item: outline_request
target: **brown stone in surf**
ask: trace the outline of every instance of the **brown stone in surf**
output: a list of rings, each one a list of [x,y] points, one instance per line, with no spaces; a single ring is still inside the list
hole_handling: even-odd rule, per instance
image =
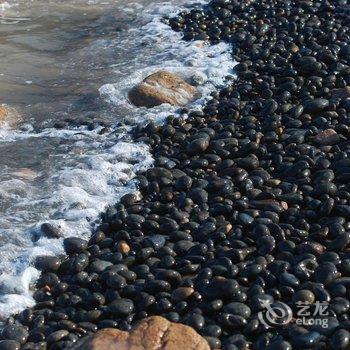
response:
[[[0,105],[0,126],[4,125],[2,126],[14,127],[18,124],[20,120],[20,116],[19,115],[15,109],[4,105]]]
[[[181,106],[186,104],[195,98],[196,88],[188,83],[178,76],[172,73],[165,71],[160,71],[149,76],[131,90],[128,95],[130,102],[136,106],[141,107],[146,107],[150,108],[165,103]]]
[[[0,106],[0,122],[6,122],[6,120],[9,114],[9,110],[8,108],[4,106]]]

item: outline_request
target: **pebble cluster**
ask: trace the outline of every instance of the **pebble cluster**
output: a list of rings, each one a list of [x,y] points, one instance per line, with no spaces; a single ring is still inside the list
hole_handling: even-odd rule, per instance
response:
[[[159,315],[191,326],[207,339],[212,349],[236,350],[347,349],[350,343],[350,143],[348,139],[350,128],[350,12],[347,0],[214,0],[207,6],[184,13],[169,21],[173,29],[183,31],[185,40],[199,39],[214,42],[224,40],[234,43],[237,78],[219,92],[199,111],[182,111],[188,118],[169,117],[165,126],[150,124],[135,131],[135,139],[150,144],[156,166],[139,175],[141,198],[131,193],[104,213],[100,228],[88,242],[79,238],[67,238],[64,243],[68,258],[42,257],[35,263],[43,272],[34,295],[37,305],[8,320],[1,334],[0,350],[28,349],[65,349],[82,336],[106,327],[116,327],[127,331],[137,321],[151,315]],[[299,305],[306,304],[327,304],[327,321],[327,327],[310,323],[300,325],[295,321]],[[284,314],[270,314],[269,324],[262,323],[258,316],[267,303]]]

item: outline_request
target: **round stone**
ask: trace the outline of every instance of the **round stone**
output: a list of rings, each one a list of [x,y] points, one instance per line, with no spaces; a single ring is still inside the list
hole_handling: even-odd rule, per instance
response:
[[[47,342],[50,344],[60,341],[64,338],[68,336],[69,335],[69,331],[65,330],[59,330],[50,334],[47,338]]]
[[[241,316],[244,318],[249,318],[251,314],[251,312],[250,308],[246,304],[238,302],[232,302],[224,306],[223,311],[229,314],[232,314]]]
[[[52,256],[40,256],[36,258],[35,265],[36,268],[44,272],[49,272],[56,271],[59,269],[60,265],[61,262],[59,258]]]
[[[304,290],[304,289],[296,292],[293,296],[293,302],[297,304],[298,303],[308,303],[313,304],[315,300],[315,296],[314,293],[309,290]]]
[[[76,237],[72,237],[64,239],[63,246],[64,244],[64,248],[67,254],[80,253],[87,249],[87,247],[88,245],[86,240]]]
[[[0,350],[19,350],[21,348],[21,344],[19,342],[12,340],[1,340],[0,343]]]
[[[28,337],[28,332],[23,326],[15,325],[6,325],[2,330],[1,334],[2,338],[15,341],[21,344],[25,343]]]
[[[108,311],[118,317],[128,316],[129,315],[133,312],[134,308],[134,304],[132,300],[128,299],[117,299],[108,305]]]

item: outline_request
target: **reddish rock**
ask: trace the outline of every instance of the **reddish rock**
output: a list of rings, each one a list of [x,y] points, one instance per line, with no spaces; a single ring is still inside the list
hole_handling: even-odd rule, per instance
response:
[[[256,209],[267,210],[271,207],[276,209],[280,212],[281,212],[288,209],[288,205],[287,203],[283,201],[279,201],[274,199],[264,199],[262,200],[255,200],[250,202],[250,205],[251,207]]]
[[[225,234],[229,234],[233,228],[232,224],[229,222],[225,222],[225,224],[221,227],[224,231]]]
[[[155,316],[141,321],[130,333],[113,329],[104,329],[99,331],[95,334],[84,338],[75,345],[71,350],[211,350],[205,339],[200,336],[195,330],[187,326],[180,324],[172,323],[161,317]]]
[[[166,103],[179,106],[184,105],[191,101],[194,97],[196,92],[196,88],[186,82],[178,76],[172,73],[165,71],[161,71],[151,75],[146,78],[139,84],[130,91],[128,95],[130,102],[136,106],[140,107],[144,106],[149,108]]]
[[[173,291],[171,297],[174,302],[179,302],[188,298],[194,293],[194,289],[190,287],[179,287]]]
[[[294,53],[298,52],[299,51],[299,47],[295,44],[293,43],[291,46],[290,50]]]
[[[284,201],[281,201],[280,204],[283,209],[286,210],[289,208],[288,205],[288,203]]]
[[[311,242],[304,242],[298,245],[297,250],[299,253],[300,254],[308,253],[313,254],[319,255],[323,254],[325,250],[325,246],[317,242],[313,242],[309,241]]]
[[[129,245],[126,242],[122,241],[120,242],[119,242],[117,247],[119,252],[123,254],[127,254],[131,249]]]
[[[340,137],[335,130],[331,129],[326,129],[315,136],[314,139],[315,142],[321,145],[332,145],[336,144],[340,141]]]
[[[3,106],[0,105],[0,122],[5,122],[7,117],[9,114],[9,109],[7,107]]]
[[[0,105],[0,126],[3,125],[5,125],[11,127],[15,127],[18,123],[20,121],[20,117],[19,115],[14,108],[8,107],[9,106]]]
[[[103,329],[99,331],[94,335],[84,338],[75,345],[72,349],[73,350],[126,350],[125,344],[129,336],[128,332],[121,331],[117,329]]]

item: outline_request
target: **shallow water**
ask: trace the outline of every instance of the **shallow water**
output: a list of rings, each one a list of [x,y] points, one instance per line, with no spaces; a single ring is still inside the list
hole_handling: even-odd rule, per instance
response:
[[[148,110],[131,106],[126,99],[128,89],[147,75],[160,69],[175,71],[190,81],[194,77],[202,82],[199,87],[200,97],[192,106],[200,105],[214,87],[222,84],[226,75],[231,72],[230,48],[226,45],[207,46],[200,42],[188,43],[181,41],[181,34],[172,32],[161,20],[164,15],[174,15],[184,6],[191,5],[190,1],[165,2],[161,0],[129,2],[122,1],[86,0],[49,1],[45,0],[21,0],[0,5],[0,102],[15,108],[23,120],[16,129],[0,127],[0,316],[4,317],[33,303],[29,287],[39,273],[31,266],[36,255],[62,253],[62,240],[50,240],[39,235],[40,223],[49,221],[60,228],[64,236],[77,235],[88,236],[100,212],[108,205],[117,201],[123,193],[137,190],[137,185],[132,180],[136,172],[152,165],[153,160],[145,145],[133,143],[128,132],[134,124],[152,119],[160,122],[166,116],[176,112],[175,108],[165,105]]]

